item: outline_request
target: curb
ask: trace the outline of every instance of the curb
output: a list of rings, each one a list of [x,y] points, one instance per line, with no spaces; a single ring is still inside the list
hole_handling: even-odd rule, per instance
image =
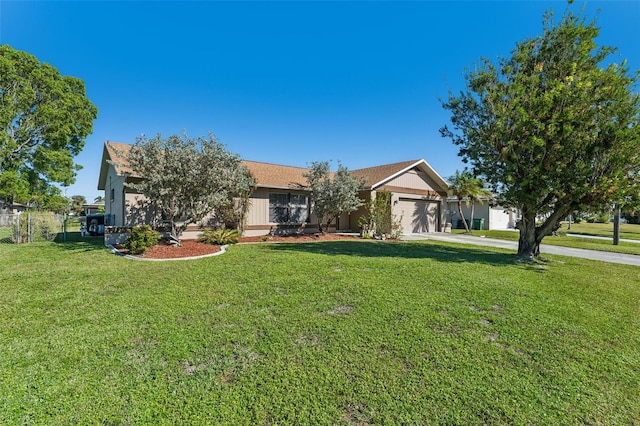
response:
[[[113,245],[109,244],[105,246],[115,255],[131,260],[142,261],[150,261],[157,262],[170,261],[191,260],[204,258],[209,257],[217,256],[226,253],[227,245],[220,246],[220,250],[217,252],[204,255],[176,258],[159,259],[143,258],[126,254],[119,252]]]

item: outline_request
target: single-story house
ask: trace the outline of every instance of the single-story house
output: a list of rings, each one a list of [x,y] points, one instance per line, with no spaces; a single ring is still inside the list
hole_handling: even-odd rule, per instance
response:
[[[475,221],[475,225],[481,225],[481,229],[486,230],[502,230],[515,229],[515,226],[520,217],[518,210],[513,208],[506,208],[502,206],[493,204],[491,200],[485,197],[481,197],[481,200],[475,202],[474,211],[474,221],[470,221],[471,217],[471,204],[467,204],[463,199],[462,204],[462,212],[470,228]],[[447,221],[452,223],[452,227],[461,229],[465,227],[459,222],[461,219],[458,210],[458,199],[455,197],[448,197],[447,202],[448,206]],[[479,229],[474,225],[473,229]]]
[[[364,201],[374,198],[377,191],[385,190],[392,193],[392,212],[401,220],[404,233],[439,232],[444,228],[447,192],[447,184],[425,160],[420,159],[356,170],[351,170],[356,176],[366,179],[366,185],[360,196]],[[251,236],[282,232],[317,232],[317,220],[309,213],[311,208],[306,178],[302,175],[309,170],[305,168],[243,160],[243,164],[249,169],[256,181],[256,187],[252,195],[243,235]],[[104,147],[98,185],[98,190],[105,190],[105,226],[114,228],[129,227],[144,223],[147,219],[133,208],[143,196],[128,187],[126,183],[141,179],[129,166],[125,157],[133,145],[106,141]],[[359,232],[358,219],[365,211],[361,209],[341,216],[331,231],[342,231]],[[111,233],[108,228],[104,234]],[[186,238],[194,236],[184,234]]]

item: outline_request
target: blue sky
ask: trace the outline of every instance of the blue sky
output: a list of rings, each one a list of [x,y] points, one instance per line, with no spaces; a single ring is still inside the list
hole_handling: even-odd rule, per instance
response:
[[[325,2],[111,1],[0,1],[0,42],[30,53],[58,68],[62,74],[84,79],[89,99],[100,109],[92,132],[77,162],[85,167],[78,174],[77,183],[67,189],[67,196],[82,194],[90,200],[101,194],[97,185],[103,143],[107,140],[133,144],[140,134],[169,136],[186,130],[192,138],[213,132],[228,149],[245,159],[305,167],[312,161],[341,161],[349,170],[422,157],[444,178],[463,168],[455,146],[438,131],[450,118],[437,99],[464,88],[463,71],[483,57],[508,56],[517,41],[541,34],[543,13],[552,7],[558,20],[568,4],[564,1],[503,1]],[[591,1],[572,5],[574,12],[585,6],[587,18],[595,18],[598,8],[599,44],[619,47],[615,60],[627,59],[631,70],[640,70],[640,1]]]

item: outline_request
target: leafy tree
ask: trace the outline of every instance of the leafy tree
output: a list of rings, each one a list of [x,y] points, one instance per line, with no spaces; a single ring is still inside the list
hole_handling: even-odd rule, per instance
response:
[[[632,90],[639,76],[630,76],[625,62],[618,64],[610,61],[609,56],[615,49],[608,47],[597,48],[595,40],[600,30],[593,21],[587,24],[582,17],[567,12],[556,26],[550,11],[545,16],[542,36],[518,42],[510,58],[501,58],[496,66],[485,58],[475,69],[466,72],[466,91],[456,96],[451,92],[443,107],[451,112],[453,129],[444,126],[440,132],[461,147],[459,154],[465,162],[470,162],[475,174],[485,176],[502,205],[520,208],[523,217],[517,225],[520,231],[518,255],[525,257],[538,256],[541,241],[563,217],[572,212],[603,207],[638,192],[638,177],[640,170],[640,140],[637,126],[640,115],[640,96]],[[537,217],[546,217],[540,224],[536,224]]]
[[[177,241],[189,224],[198,222],[217,211],[225,209],[234,198],[247,196],[255,186],[254,180],[247,168],[241,162],[240,157],[228,151],[211,134],[208,138],[200,137],[192,140],[186,134],[182,137],[175,135],[163,140],[159,134],[151,140],[143,136],[138,139],[127,156],[129,164],[136,174],[145,177],[138,182],[126,184],[146,196],[146,207],[155,208],[163,218],[171,223],[172,234]]]
[[[82,167],[74,163],[73,159],[82,149],[86,138],[92,131],[92,126],[97,114],[97,108],[86,98],[84,82],[76,77],[61,76],[57,69],[46,63],[41,63],[33,56],[25,52],[16,50],[7,45],[0,45],[0,127],[0,196],[11,202],[16,201],[27,202],[31,197],[39,195],[56,196],[49,190],[57,184],[69,185],[75,182],[76,172]]]
[[[362,200],[358,198],[358,192],[364,187],[364,181],[356,177],[345,167],[339,163],[337,172],[331,178],[329,163],[325,161],[323,162],[312,162],[309,172],[305,173],[311,193],[312,209],[318,219],[319,228],[321,233],[326,233],[332,223],[343,213],[354,211],[363,204]]]
[[[70,200],[66,197],[62,195],[60,189],[50,185],[48,188],[39,190],[27,200],[26,204],[32,209],[36,211],[48,211],[61,214],[69,211],[68,210],[70,205]]]
[[[78,216],[84,213],[84,209],[83,205],[86,204],[86,197],[82,195],[73,195],[71,198],[72,203],[71,204],[71,211],[75,212]]]

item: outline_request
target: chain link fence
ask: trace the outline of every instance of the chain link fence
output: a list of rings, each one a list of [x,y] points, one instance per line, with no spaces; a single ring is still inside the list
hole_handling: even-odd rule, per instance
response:
[[[50,213],[29,213],[23,212],[15,214],[0,214],[0,244],[19,244],[36,242],[41,241],[53,241],[65,231],[65,221],[62,215]]]

